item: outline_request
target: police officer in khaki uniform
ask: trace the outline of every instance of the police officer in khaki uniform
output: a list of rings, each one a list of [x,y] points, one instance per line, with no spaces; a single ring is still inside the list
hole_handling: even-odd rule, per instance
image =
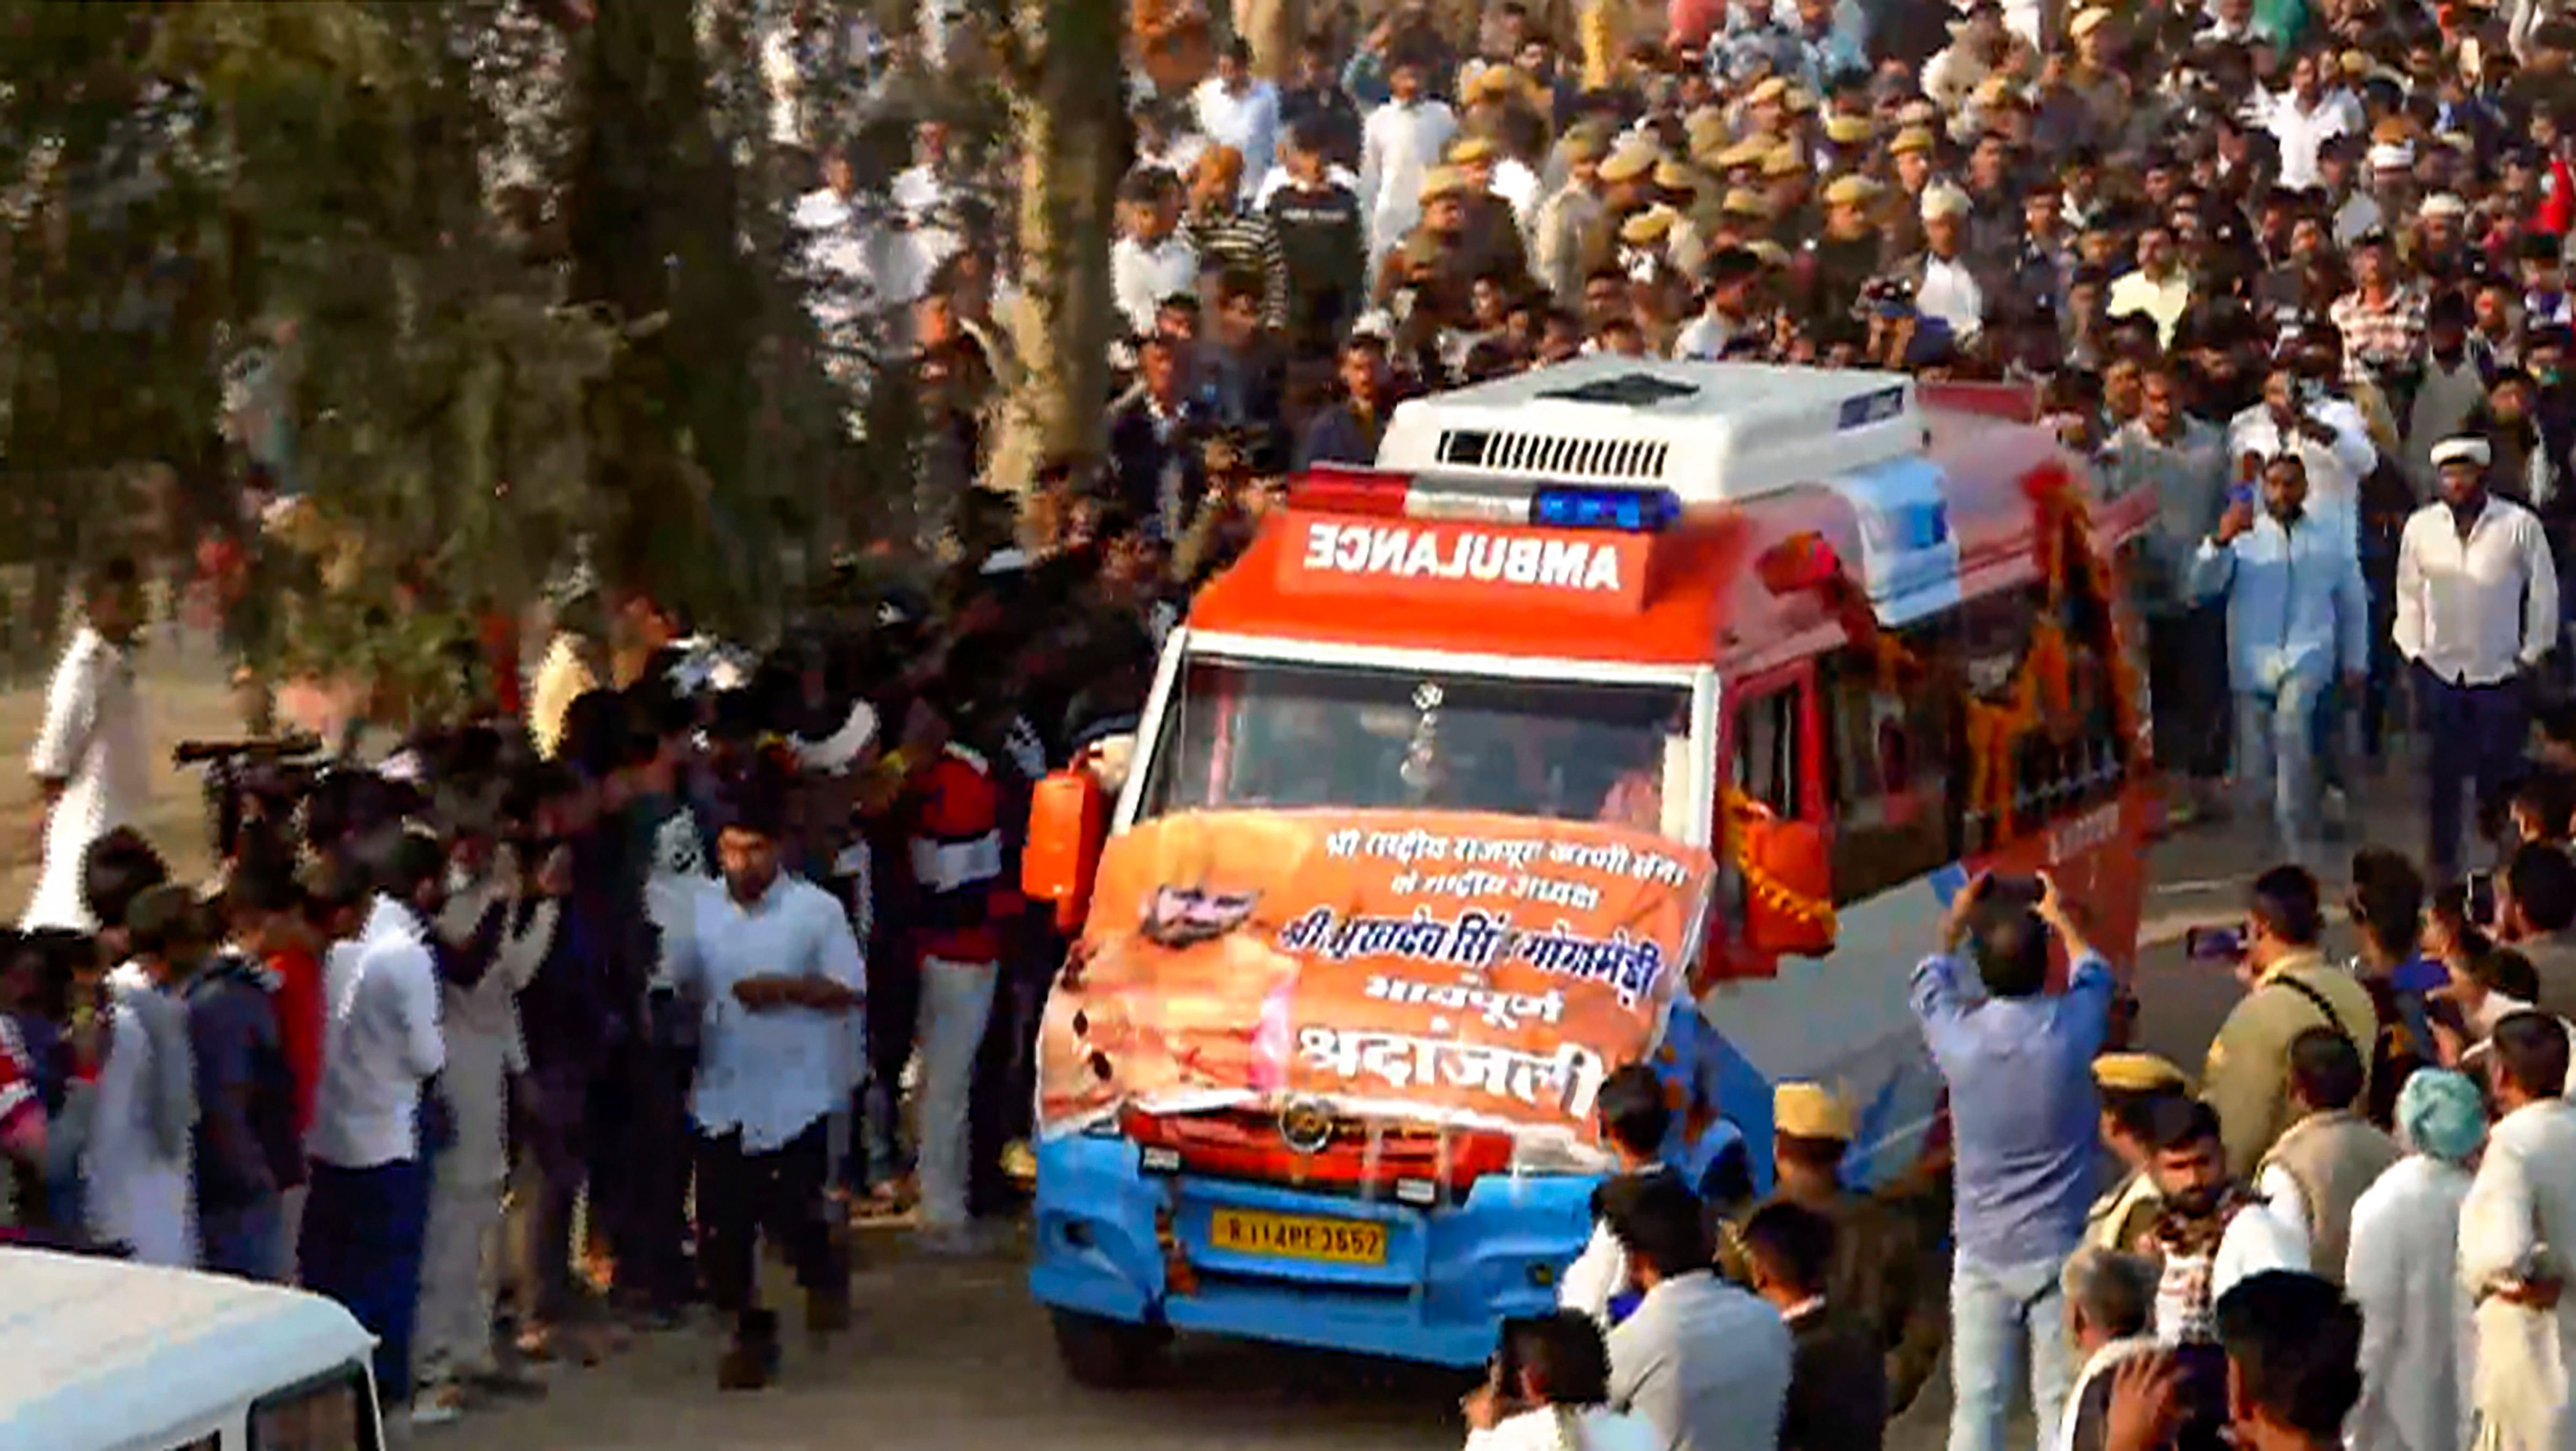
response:
[[[1594,272],[1617,263],[1623,224],[1655,202],[1652,176],[1663,155],[1651,141],[1633,135],[1617,145],[1599,167],[1598,175],[1604,188],[1605,209],[1583,233],[1575,276],[1588,279]]]
[[[1763,1203],[1794,1202],[1828,1217],[1836,1228],[1836,1248],[1826,1294],[1827,1304],[1840,1305],[1871,1328],[1886,1356],[1890,1415],[1903,1412],[1930,1377],[1939,1358],[1947,1321],[1947,1273],[1928,1251],[1914,1218],[1880,1198],[1842,1185],[1839,1168],[1855,1132],[1850,1110],[1831,1090],[1812,1083],[1785,1082],[1774,1091],[1775,1190]],[[1749,1285],[1749,1272],[1736,1231],[1741,1219],[1730,1223],[1722,1237],[1721,1266],[1730,1277]]]
[[[2139,1052],[2103,1053],[2091,1065],[2101,1101],[2100,1131],[2104,1145],[2124,1174],[2089,1210],[2084,1242],[2111,1251],[2135,1254],[2152,1230],[2163,1200],[2146,1168],[2151,1151],[2142,1134],[2150,1106],[2164,1097],[2188,1095],[2188,1081],[2179,1067],[2156,1055]]]

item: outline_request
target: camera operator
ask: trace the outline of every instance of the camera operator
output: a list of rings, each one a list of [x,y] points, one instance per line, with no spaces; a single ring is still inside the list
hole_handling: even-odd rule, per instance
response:
[[[1662,1442],[1654,1427],[1641,1416],[1608,1408],[1610,1363],[1602,1336],[1590,1317],[1575,1310],[1560,1310],[1549,1315],[1506,1321],[1485,1383],[1463,1399],[1462,1408],[1469,1427],[1467,1451],[1654,1451]]]
[[[2350,402],[2332,397],[2304,362],[2304,341],[2286,339],[2264,378],[2261,402],[2238,414],[2228,425],[2229,455],[2240,461],[2240,478],[2252,481],[2242,470],[2242,460],[2297,456],[2305,466],[2311,497],[2323,508],[2342,515],[2347,528],[2357,527],[2360,482],[2377,466],[2377,453]]]
[[[437,922],[436,960],[441,979],[441,1030],[447,1056],[441,1081],[454,1122],[455,1142],[434,1159],[417,1328],[421,1387],[412,1412],[416,1424],[452,1421],[463,1407],[467,1379],[491,1384],[500,1378],[491,1338],[493,1311],[481,1272],[482,1246],[499,1221],[507,1164],[506,1116],[509,1078],[526,1070],[516,1000],[544,962],[558,926],[558,899],[569,887],[569,855],[559,846],[505,840],[496,781],[469,780],[452,783],[440,813],[450,832],[450,897]]]

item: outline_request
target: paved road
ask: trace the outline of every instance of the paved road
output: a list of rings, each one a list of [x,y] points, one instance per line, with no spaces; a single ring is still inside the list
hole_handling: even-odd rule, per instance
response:
[[[792,1345],[781,1386],[757,1395],[720,1395],[713,1389],[714,1333],[696,1328],[644,1342],[596,1370],[566,1374],[547,1401],[475,1416],[459,1429],[423,1433],[419,1448],[469,1444],[494,1451],[802,1451],[806,1448],[863,1447],[870,1451],[978,1451],[1033,1446],[1055,1451],[1199,1451],[1212,1447],[1284,1451],[1454,1451],[1462,1434],[1451,1408],[1461,1387],[1454,1377],[1346,1359],[1227,1344],[1186,1343],[1167,1385],[1118,1396],[1071,1387],[1056,1369],[1044,1316],[1027,1301],[1016,1263],[958,1265],[910,1260],[889,1240],[859,1281],[859,1328],[820,1361]],[[2187,834],[2158,846],[2139,978],[2145,1042],[2192,1068],[2236,993],[2225,972],[2183,962],[2177,943],[2192,921],[2224,921],[2237,909],[2239,884],[2264,863],[2248,833],[2214,830]],[[1938,1380],[1890,1438],[1891,1451],[1939,1451],[1948,1397]],[[2414,844],[2410,818],[2374,810],[2371,823],[2387,842]],[[2392,782],[2365,795],[2380,801],[2413,795]]]

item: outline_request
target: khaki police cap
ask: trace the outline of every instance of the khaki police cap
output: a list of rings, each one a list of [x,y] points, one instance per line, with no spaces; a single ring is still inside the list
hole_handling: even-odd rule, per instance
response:
[[[1519,89],[1513,67],[1507,64],[1495,63],[1481,67],[1465,88],[1470,99],[1502,99],[1514,95]]]
[[[1462,195],[1470,189],[1467,179],[1453,166],[1433,167],[1426,175],[1420,190],[1420,200],[1426,203],[1447,196]]]
[[[1806,171],[1806,163],[1794,146],[1781,146],[1767,153],[1762,162],[1761,173],[1765,179],[1780,179]]]
[[[1899,132],[1889,144],[1888,149],[1891,155],[1901,155],[1930,152],[1936,143],[1933,134],[1927,127],[1909,127]]]
[[[1677,215],[1671,208],[1658,204],[1644,209],[1628,218],[1622,225],[1620,232],[1621,239],[1631,245],[1643,247],[1658,244],[1667,237],[1677,219]]]
[[[1773,143],[1765,138],[1756,137],[1739,141],[1723,150],[1716,159],[1718,167],[1722,170],[1759,167],[1773,148]]]
[[[1855,1136],[1851,1112],[1836,1094],[1821,1085],[1804,1082],[1784,1082],[1776,1086],[1774,1100],[1774,1132],[1796,1138],[1848,1142]]]
[[[1721,205],[1722,214],[1729,216],[1765,220],[1772,218],[1773,210],[1768,202],[1760,193],[1748,188],[1736,188],[1726,193]]]
[[[2145,1052],[2114,1052],[2095,1057],[2092,1064],[2092,1072],[2098,1087],[2109,1091],[2135,1093],[2180,1092],[2188,1090],[2188,1079],[2181,1069],[2163,1057]]]
[[[1653,170],[1660,158],[1660,151],[1649,142],[1636,138],[1617,147],[1601,165],[1601,175],[1606,181],[1625,182],[1646,176]]]
[[[1767,238],[1759,238],[1745,244],[1745,249],[1761,260],[1765,266],[1777,269],[1788,268],[1792,259],[1787,249],[1777,242]]]
[[[1823,132],[1828,141],[1839,146],[1855,146],[1867,143],[1874,134],[1874,125],[1868,117],[1835,114],[1823,123]]]
[[[2112,18],[2110,11],[2097,7],[2081,10],[2070,23],[2070,34],[2078,39],[2100,28]]]
[[[1466,165],[1489,161],[1494,157],[1496,149],[1493,143],[1483,136],[1469,135],[1459,139],[1450,146],[1448,159],[1452,164]]]
[[[1569,132],[1559,143],[1558,151],[1569,164],[1596,162],[1602,159],[1606,152],[1604,140],[1597,131],[1587,128],[1578,128]]]
[[[1834,180],[1823,190],[1823,201],[1830,206],[1863,206],[1875,200],[1881,193],[1881,188],[1872,179],[1857,175],[1844,175]]]
[[[1701,185],[1701,178],[1698,172],[1684,162],[1668,157],[1658,161],[1653,173],[1653,182],[1660,189],[1671,191],[1695,190]]]
[[[1758,106],[1785,101],[1789,88],[1785,79],[1772,75],[1758,83],[1745,97],[1747,106]]]

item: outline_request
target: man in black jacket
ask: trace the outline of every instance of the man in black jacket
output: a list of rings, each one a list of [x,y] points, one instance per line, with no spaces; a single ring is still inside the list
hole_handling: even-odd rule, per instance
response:
[[[1269,199],[1265,210],[1285,262],[1288,296],[1287,338],[1302,354],[1322,351],[1343,334],[1362,305],[1366,254],[1365,222],[1356,193],[1329,177],[1322,124],[1310,119],[1289,127],[1282,153],[1288,180]]]
[[[1835,1226],[1819,1212],[1783,1200],[1754,1211],[1739,1234],[1757,1291],[1789,1324],[1793,1345],[1792,1377],[1778,1442],[1781,1451],[1873,1451],[1882,1445],[1888,1414],[1887,1369],[1872,1329],[1826,1299],[1825,1287],[1834,1255]]]
[[[1184,394],[1182,346],[1177,340],[1156,334],[1138,342],[1138,385],[1112,411],[1108,440],[1112,474],[1121,500],[1138,517],[1153,521],[1162,538],[1175,538],[1186,525],[1188,509],[1205,491],[1198,458],[1197,439],[1212,422],[1203,406]]]

